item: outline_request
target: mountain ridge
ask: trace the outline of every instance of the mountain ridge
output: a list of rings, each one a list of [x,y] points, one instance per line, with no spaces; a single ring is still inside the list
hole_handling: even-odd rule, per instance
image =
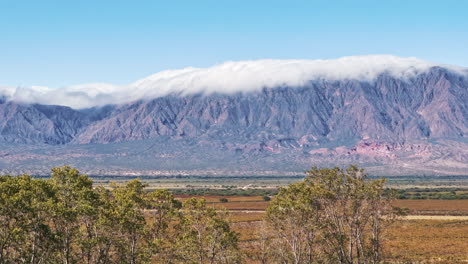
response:
[[[400,78],[388,73],[381,73],[373,80],[312,80],[298,87],[280,86],[252,92],[197,94],[174,93],[152,99],[134,101],[129,103],[82,109],[75,109],[64,106],[19,103],[6,100],[0,101],[0,142],[6,146],[2,158],[7,163],[0,163],[0,170],[11,171],[22,165],[32,170],[49,165],[87,162],[100,168],[101,174],[106,174],[106,165],[120,171],[144,171],[157,174],[157,170],[225,171],[240,166],[246,171],[267,170],[267,165],[278,171],[291,172],[294,163],[299,168],[315,163],[328,164],[357,163],[372,167],[400,169],[418,172],[468,174],[467,134],[468,130],[468,77],[456,71],[437,66],[407,78]],[[14,152],[10,146],[17,143],[24,152]],[[132,154],[132,149],[139,146],[149,150]],[[101,153],[100,149],[113,149],[113,153]],[[46,156],[45,152],[63,156],[57,157]],[[142,167],[133,167],[132,162]],[[72,154],[67,148],[75,149]],[[182,160],[188,164],[179,164]]]

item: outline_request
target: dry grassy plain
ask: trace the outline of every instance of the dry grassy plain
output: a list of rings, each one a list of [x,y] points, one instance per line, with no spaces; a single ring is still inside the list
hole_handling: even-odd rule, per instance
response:
[[[468,200],[397,200],[394,205],[409,208],[412,213],[408,218],[400,220],[390,227],[386,236],[385,249],[386,258],[389,263],[468,263]],[[229,202],[220,204],[219,199],[223,196],[206,196],[208,204],[216,208],[224,208],[231,211],[230,220],[233,224],[233,228],[241,234],[241,244],[244,250],[254,256],[258,247],[257,242],[258,234],[265,209],[269,204],[259,196],[240,197],[236,196],[226,197]],[[183,200],[188,196],[178,196]],[[250,263],[258,263],[251,259]],[[434,213],[438,216],[431,217]],[[428,220],[424,218],[434,218]]]
[[[389,260],[400,261],[407,261],[425,263],[468,263],[468,220],[461,221],[453,220],[402,220],[393,225],[389,230],[386,243],[386,252]]]
[[[468,215],[468,200],[397,200],[393,203],[396,206],[410,209],[413,215]],[[224,208],[230,210],[256,210],[263,211],[267,208],[268,204],[261,196],[198,196],[176,195],[178,199],[183,200],[192,197],[204,198],[210,206],[217,208]],[[228,203],[221,203],[219,198],[224,198],[228,199]]]
[[[395,206],[406,207],[412,210],[427,211],[445,211],[449,212],[458,211],[468,211],[468,200],[397,200],[394,204]]]

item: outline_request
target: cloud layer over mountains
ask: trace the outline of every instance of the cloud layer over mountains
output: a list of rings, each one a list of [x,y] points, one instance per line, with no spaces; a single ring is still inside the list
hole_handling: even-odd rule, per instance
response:
[[[263,88],[270,88],[282,86],[294,87],[303,85],[312,80],[324,79],[329,81],[351,79],[371,81],[383,72],[398,78],[405,79],[426,71],[432,67],[441,66],[463,74],[468,74],[468,69],[459,67],[435,64],[415,58],[404,58],[388,55],[370,55],[346,57],[332,60],[265,60],[228,62],[207,68],[186,68],[178,70],[169,70],[160,72],[128,85],[121,86],[100,83],[76,85],[60,88],[38,87],[0,87],[0,94],[10,100],[18,102],[68,106],[78,109],[111,104],[120,104],[142,99],[152,99],[174,93],[183,95],[197,93],[220,93],[233,94],[231,93],[257,91]]]

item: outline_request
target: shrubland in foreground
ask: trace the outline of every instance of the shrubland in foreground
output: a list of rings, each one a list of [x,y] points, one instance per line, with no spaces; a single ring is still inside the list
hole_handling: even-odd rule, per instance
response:
[[[53,168],[50,179],[35,179],[27,175],[15,177],[7,176],[0,177],[0,263],[218,263],[240,263],[248,261],[264,263],[379,263],[383,260],[382,243],[387,227],[403,212],[391,206],[393,194],[384,190],[384,180],[368,180],[362,170],[352,166],[345,170],[339,168],[310,170],[303,181],[284,187],[271,201],[263,221],[257,228],[253,254],[239,247],[239,234],[232,229],[226,211],[207,206],[204,199],[188,198],[182,203],[166,190],[144,191],[145,185],[138,180],[132,180],[123,185],[114,185],[109,189],[94,187],[91,179],[71,167]]]

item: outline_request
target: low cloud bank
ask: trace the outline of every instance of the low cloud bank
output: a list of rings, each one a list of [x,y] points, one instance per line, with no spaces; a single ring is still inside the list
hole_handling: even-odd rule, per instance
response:
[[[13,88],[0,86],[0,95],[4,95],[10,100],[18,102],[63,105],[78,109],[111,104],[119,104],[126,103],[141,99],[151,99],[173,93],[179,93],[183,95],[198,93],[224,93],[249,92],[281,86],[301,86],[310,81],[319,79],[334,80],[353,79],[371,81],[384,72],[400,78],[409,78],[415,75],[426,71],[435,66],[442,66],[458,72],[467,73],[467,69],[455,66],[439,65],[411,57],[404,58],[388,55],[370,55],[368,56],[353,56],[330,60],[266,60],[227,62],[207,68],[186,68],[178,70],[169,70],[160,72],[128,85],[120,86],[109,84],[100,83],[76,85],[62,88],[54,88],[34,86]]]

